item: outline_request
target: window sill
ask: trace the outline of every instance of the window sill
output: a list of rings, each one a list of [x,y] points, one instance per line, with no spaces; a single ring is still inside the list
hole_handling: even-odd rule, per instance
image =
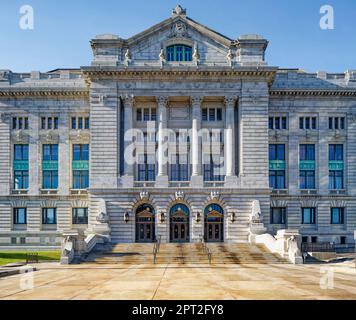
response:
[[[329,193],[333,195],[342,194],[346,194],[346,189],[332,189],[334,190],[329,190]]]
[[[72,189],[70,190],[71,194],[76,195],[80,195],[84,194],[84,195],[88,194],[88,190],[86,189]]]
[[[303,194],[313,194],[313,195],[317,194],[318,190],[317,192],[317,189],[300,189],[300,193]]]
[[[144,187],[154,187],[156,182],[157,181],[135,181],[134,183],[134,187],[139,187],[137,188]]]
[[[41,230],[44,231],[57,231],[57,224],[42,224],[42,226]]]
[[[287,189],[272,189],[272,194],[288,194],[289,190]]]
[[[58,189],[40,189],[41,194],[47,194],[51,195],[49,194],[54,194],[54,195],[58,193]]]
[[[24,189],[22,190],[12,190],[12,194],[27,194],[29,191],[30,190]]]

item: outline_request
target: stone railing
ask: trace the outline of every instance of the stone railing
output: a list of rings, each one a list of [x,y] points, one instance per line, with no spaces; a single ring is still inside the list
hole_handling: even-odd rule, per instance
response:
[[[303,259],[302,254],[300,249],[301,243],[301,237],[298,230],[279,230],[275,237],[270,234],[264,233],[266,234],[256,235],[254,239],[254,243],[258,244],[262,244],[266,246],[272,253],[277,253],[283,258],[288,260],[294,264],[303,264]]]

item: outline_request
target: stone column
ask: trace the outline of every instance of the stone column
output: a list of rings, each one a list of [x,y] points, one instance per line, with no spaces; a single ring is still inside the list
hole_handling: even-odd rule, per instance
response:
[[[235,138],[234,140],[235,132],[235,126],[234,115],[235,115],[234,111],[236,103],[237,97],[233,96],[226,96],[225,99],[226,110],[225,117],[226,121],[224,151],[225,149],[225,168],[226,172],[225,183],[226,187],[237,187],[237,178],[235,174],[234,156],[235,154]]]
[[[167,127],[167,112],[168,96],[157,96],[158,110],[158,136],[157,134],[158,142],[158,149],[157,153],[158,159],[158,170],[156,180],[156,187],[164,188],[168,187],[167,159],[166,153],[167,151],[166,131]]]
[[[124,175],[121,180],[122,184],[122,187],[129,188],[134,187],[134,163],[132,158],[133,156],[128,150],[129,146],[133,143],[132,139],[129,139],[130,135],[128,131],[133,128],[133,118],[134,96],[132,95],[126,95],[122,97],[124,105]]]
[[[201,143],[201,139],[199,139],[199,133],[201,129],[201,120],[202,116],[201,105],[203,100],[203,96],[195,96],[191,98],[192,110],[192,122],[191,145],[192,155],[191,160],[192,167],[191,186],[194,187],[203,187],[202,164],[202,156]]]

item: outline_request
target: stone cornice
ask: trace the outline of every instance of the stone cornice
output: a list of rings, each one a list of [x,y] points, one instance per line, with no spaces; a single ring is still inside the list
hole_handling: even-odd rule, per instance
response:
[[[204,68],[189,67],[165,68],[134,68],[136,67],[128,68],[106,67],[102,68],[98,67],[82,67],[83,73],[87,81],[95,79],[128,79],[137,78],[141,79],[145,78],[152,79],[153,76],[157,79],[162,79],[173,78],[171,79],[181,78],[185,79],[190,78],[194,79],[199,78],[215,79],[230,78],[238,79],[245,78],[265,78],[271,86],[273,82],[278,69],[273,67],[256,67],[246,68],[242,67],[236,68],[212,68],[208,67]]]
[[[28,97],[47,98],[51,97],[62,98],[72,98],[85,97],[89,97],[89,92],[87,89],[77,90],[73,90],[62,88],[40,88],[36,89],[20,88],[0,88],[0,98],[19,98]]]
[[[356,89],[340,89],[332,90],[328,89],[322,90],[308,90],[298,89],[292,90],[288,89],[284,90],[274,89],[270,90],[270,96],[356,96]]]

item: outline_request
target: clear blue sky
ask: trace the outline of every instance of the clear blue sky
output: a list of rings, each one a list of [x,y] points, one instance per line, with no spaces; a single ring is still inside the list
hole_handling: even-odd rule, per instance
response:
[[[57,68],[72,68],[89,65],[92,57],[89,40],[98,34],[111,33],[127,38],[169,17],[172,9],[179,1],[183,7],[187,8],[189,17],[233,39],[247,33],[259,33],[270,41],[267,57],[269,65],[292,68],[297,67],[310,71],[324,70],[331,72],[342,72],[348,69],[356,69],[356,0],[181,0],[57,0],[0,0],[0,32],[1,38],[0,69],[10,69],[16,72],[27,72],[33,70],[46,71]],[[19,28],[19,8],[26,3],[34,8],[35,18],[35,29],[24,31]],[[320,17],[319,8],[325,4],[333,5],[335,12],[335,30],[321,30],[319,26]]]

